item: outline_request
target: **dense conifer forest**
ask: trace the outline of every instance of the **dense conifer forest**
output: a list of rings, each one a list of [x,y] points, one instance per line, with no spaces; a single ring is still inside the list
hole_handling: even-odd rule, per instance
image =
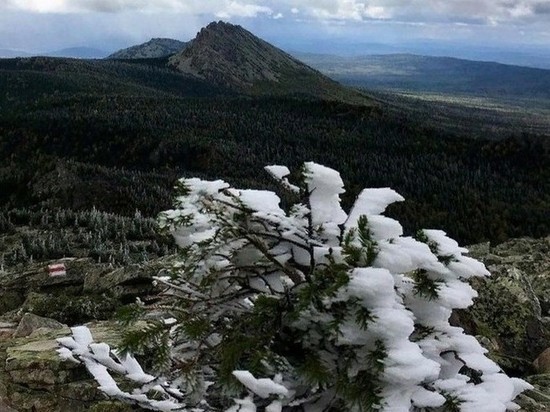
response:
[[[391,208],[389,214],[399,220],[410,233],[419,228],[442,228],[463,244],[484,241],[501,242],[511,237],[547,235],[550,231],[548,212],[550,204],[549,137],[526,134],[512,128],[509,133],[485,139],[468,137],[483,126],[472,121],[471,130],[436,127],[430,120],[429,104],[421,114],[396,105],[375,102],[359,105],[294,96],[249,96],[234,94],[182,76],[163,67],[162,60],[124,61],[80,61],[67,59],[37,58],[0,60],[0,231],[15,234],[22,227],[34,226],[37,239],[66,224],[66,231],[57,231],[58,244],[50,257],[74,254],[75,244],[93,251],[100,242],[97,237],[114,231],[150,242],[132,251],[115,247],[106,255],[96,249],[95,256],[122,262],[127,255],[139,260],[146,256],[166,253],[171,246],[151,234],[151,218],[171,204],[172,188],[178,177],[224,178],[237,187],[271,187],[268,176],[257,173],[266,164],[285,164],[292,168],[310,160],[340,170],[347,187],[344,202],[348,206],[363,187],[392,187],[408,200]],[[48,257],[40,243],[18,238],[6,250],[30,248],[20,254]],[[132,229],[118,230],[122,222]],[[106,226],[98,229],[98,221]]]

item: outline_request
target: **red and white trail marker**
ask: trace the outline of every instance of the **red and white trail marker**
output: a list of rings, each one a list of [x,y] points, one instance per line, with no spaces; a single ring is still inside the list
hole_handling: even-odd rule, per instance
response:
[[[64,263],[59,263],[57,264],[52,264],[48,265],[48,268],[49,276],[53,277],[56,276],[65,276],[66,274],[66,268]]]

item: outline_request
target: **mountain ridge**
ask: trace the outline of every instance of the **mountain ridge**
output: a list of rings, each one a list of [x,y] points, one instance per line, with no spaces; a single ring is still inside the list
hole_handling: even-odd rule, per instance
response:
[[[106,57],[109,59],[132,59],[155,58],[159,58],[168,56],[184,49],[190,43],[168,38],[153,38],[147,42],[119,50]]]
[[[350,86],[363,87],[373,90],[385,90],[454,93],[496,97],[500,96],[550,98],[550,70],[488,61],[472,60],[443,56],[429,56],[406,53],[354,56],[354,57],[324,54],[297,53],[294,55],[328,76]]]

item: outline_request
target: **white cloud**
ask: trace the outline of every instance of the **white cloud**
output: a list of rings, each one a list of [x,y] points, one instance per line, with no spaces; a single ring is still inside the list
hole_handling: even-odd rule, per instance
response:
[[[39,13],[75,13],[91,11],[96,12],[112,12],[142,10],[146,11],[151,10],[160,10],[168,8],[173,9],[181,5],[179,1],[175,0],[157,0],[149,2],[146,0],[8,0],[7,6],[13,9]]]
[[[273,11],[271,8],[264,6],[252,4],[244,4],[237,1],[232,1],[228,2],[219,2],[224,4],[221,10],[215,13],[215,16],[219,18],[228,19],[232,17],[255,17],[261,14],[272,15]]]
[[[319,19],[336,20],[349,20],[360,21],[366,19],[386,19],[392,16],[390,9],[384,6],[382,1],[377,2],[373,1],[369,2],[356,0],[338,0],[329,2],[321,1],[302,1],[305,12]]]
[[[211,14],[220,18],[243,17],[255,17],[262,14],[272,15],[273,11],[269,6],[258,4],[263,2],[255,0],[138,0],[3,0],[3,4],[0,4],[0,8],[39,13],[74,13],[97,12],[106,13],[129,12],[176,12],[189,15]]]
[[[274,17],[280,14],[298,15],[302,18],[334,22],[341,21],[386,20],[415,23],[430,23],[437,22],[494,25],[511,23],[550,22],[550,0],[0,0],[0,10],[8,9],[39,13],[72,13],[95,12],[111,13],[124,12],[175,12],[192,16],[209,15],[227,19],[235,17],[251,18],[263,15]]]
[[[276,4],[283,4],[290,8],[292,13],[299,10],[302,15],[321,20],[344,21],[387,20],[415,23],[428,23],[441,22],[446,23],[485,24],[528,23],[532,21],[544,21],[550,24],[550,0],[279,0]]]

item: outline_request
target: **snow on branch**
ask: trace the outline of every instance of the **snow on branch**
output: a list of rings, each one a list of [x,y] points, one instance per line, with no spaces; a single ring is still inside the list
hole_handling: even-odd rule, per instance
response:
[[[121,355],[104,343],[94,343],[90,330],[85,326],[72,327],[72,337],[65,337],[57,339],[59,346],[58,352],[61,358],[84,364],[99,385],[99,389],[108,396],[141,406],[148,409],[160,411],[184,411],[184,405],[179,402],[185,398],[178,388],[171,387],[169,383],[153,376],[145,373],[135,358],[129,354]],[[114,378],[110,375],[111,371],[138,385],[131,394],[121,390]],[[166,399],[160,400],[154,399],[147,396],[152,391],[161,395]]]
[[[182,252],[177,262],[156,279],[166,288],[160,304],[142,308],[142,321],[151,326],[130,336],[135,348],[158,351],[176,385],[145,373],[131,354],[124,358],[104,344],[94,343],[87,327],[73,328],[73,337],[60,339],[60,356],[85,364],[105,394],[155,410],[210,410],[279,412],[283,411],[372,410],[403,412],[424,410],[503,411],[518,409],[513,399],[530,385],[505,375],[476,339],[448,322],[453,310],[472,305],[477,293],[466,281],[470,278],[490,275],[481,263],[465,255],[467,251],[440,230],[422,230],[413,237],[404,236],[400,223],[382,214],[389,204],[405,200],[390,188],[366,189],[360,193],[348,215],[339,202],[345,187],[338,171],[308,161],[294,183],[289,182],[290,170],[284,166],[269,166],[265,169],[290,194],[286,198],[269,191],[236,189],[220,180],[181,179],[173,209],[159,215],[160,228],[173,235]],[[138,387],[130,393],[120,389],[111,372],[126,377]],[[163,399],[148,396],[153,389]]]

